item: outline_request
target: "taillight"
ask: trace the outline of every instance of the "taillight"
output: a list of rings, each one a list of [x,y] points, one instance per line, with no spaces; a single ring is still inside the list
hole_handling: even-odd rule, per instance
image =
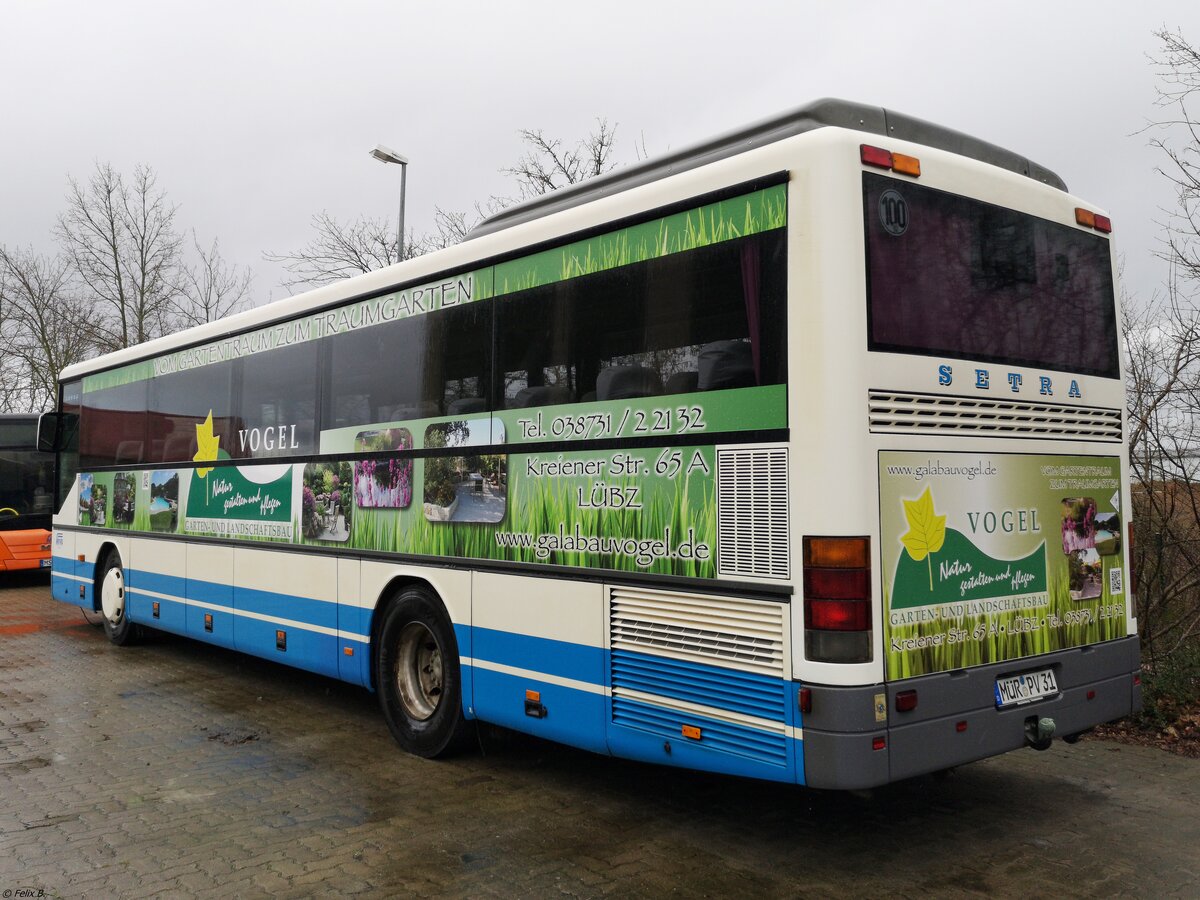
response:
[[[893,164],[892,152],[873,146],[864,144],[860,146],[860,157],[863,164],[882,168],[891,169]]]
[[[1077,224],[1085,227],[1094,229],[1103,233],[1108,234],[1112,232],[1112,224],[1110,218],[1083,208],[1075,208],[1075,216]]]
[[[860,160],[865,165],[891,170],[897,173],[914,177],[919,177],[921,173],[920,159],[908,155],[892,152],[885,149],[862,143],[860,147]]]
[[[841,663],[870,661],[872,654],[872,618],[869,537],[805,537],[803,541],[804,564],[803,568],[805,639],[806,657],[810,660]]]

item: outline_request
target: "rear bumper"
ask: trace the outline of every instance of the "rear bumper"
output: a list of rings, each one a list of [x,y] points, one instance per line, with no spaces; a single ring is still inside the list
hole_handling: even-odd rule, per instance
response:
[[[1131,637],[1022,660],[921,677],[880,685],[856,687],[827,687],[808,685],[812,691],[812,712],[805,717],[803,728],[806,784],[813,787],[839,789],[867,788],[967,763],[1026,746],[1025,725],[1028,718],[1053,718],[1056,737],[1069,736],[1141,709],[1141,689],[1132,676],[1141,669],[1138,636]],[[999,710],[994,705],[994,685],[998,676],[1053,667],[1060,693],[1031,704]],[[898,692],[916,690],[919,704],[910,712],[896,712],[895,697]],[[879,695],[883,695],[885,721],[876,721],[875,712]],[[875,749],[878,737],[885,746]]]
[[[48,567],[42,565],[42,560],[50,560],[50,532],[40,529],[25,529],[0,532],[0,571],[13,571],[35,569]]]
[[[28,570],[42,570],[49,573],[50,569],[48,565],[43,565],[41,559],[22,559],[18,560],[8,559],[6,560],[0,560],[0,572],[6,572]],[[49,560],[49,553],[43,559]]]

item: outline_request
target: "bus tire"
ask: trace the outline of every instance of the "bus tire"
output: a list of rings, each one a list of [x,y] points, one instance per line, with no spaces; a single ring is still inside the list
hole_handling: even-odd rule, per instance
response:
[[[379,649],[376,658],[375,681],[384,717],[395,740],[407,752],[427,759],[447,755],[463,748],[469,739],[469,727],[462,710],[461,672],[457,644],[452,625],[440,601],[424,588],[413,586],[402,589],[385,611],[379,633]]]
[[[140,629],[127,618],[126,611],[126,594],[123,569],[118,555],[114,552],[105,557],[96,580],[96,591],[99,596],[101,613],[105,632],[109,640],[115,645],[124,646],[136,643],[140,636]]]

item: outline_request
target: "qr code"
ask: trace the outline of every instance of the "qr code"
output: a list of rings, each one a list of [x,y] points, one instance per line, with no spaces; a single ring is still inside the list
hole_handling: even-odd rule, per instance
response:
[[[1118,595],[1123,593],[1123,588],[1122,569],[1117,566],[1109,570],[1109,591],[1110,595]]]

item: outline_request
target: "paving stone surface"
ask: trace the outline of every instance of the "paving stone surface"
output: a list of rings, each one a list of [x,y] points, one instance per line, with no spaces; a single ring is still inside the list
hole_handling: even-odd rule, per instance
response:
[[[1200,762],[1101,741],[1017,753],[962,768],[947,779],[920,778],[862,796],[811,791],[617,761],[496,730],[484,731],[477,752],[435,763],[403,755],[392,741],[371,694],[337,682],[163,634],[130,649],[114,647],[76,609],[50,600],[44,576],[0,582],[0,896],[167,897],[451,896],[455,897],[640,896],[1200,896]]]

